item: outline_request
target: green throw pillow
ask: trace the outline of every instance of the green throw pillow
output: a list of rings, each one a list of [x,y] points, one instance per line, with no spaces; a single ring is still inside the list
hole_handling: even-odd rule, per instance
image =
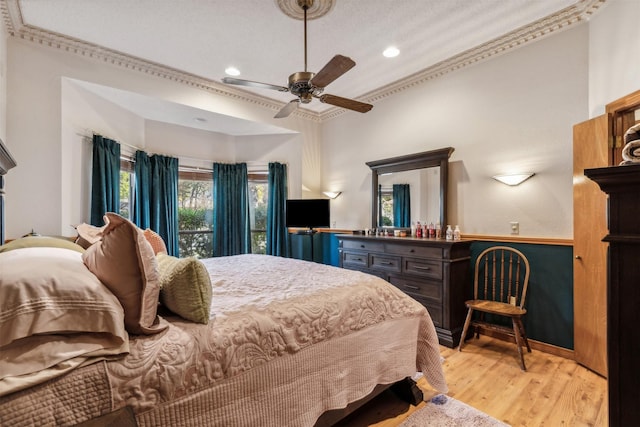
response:
[[[157,258],[160,275],[160,300],[163,305],[174,313],[188,320],[198,323],[207,324],[209,320],[209,315],[212,293],[211,283],[209,274],[204,264],[194,257],[184,258],[177,258],[158,252]]]
[[[1,246],[0,247],[0,253],[22,248],[41,247],[51,247],[69,249],[79,252],[84,252],[84,248],[71,241],[64,238],[41,236],[29,236],[13,240]]]

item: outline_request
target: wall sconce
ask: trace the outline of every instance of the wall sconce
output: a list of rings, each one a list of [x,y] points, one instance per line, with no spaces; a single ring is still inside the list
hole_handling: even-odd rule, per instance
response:
[[[338,191],[334,192],[326,191],[322,193],[331,199],[334,199],[338,197],[341,193],[342,192]]]
[[[492,178],[505,184],[511,186],[516,186],[520,184],[531,177],[535,175],[535,173],[521,173],[519,174],[504,174],[492,176]]]

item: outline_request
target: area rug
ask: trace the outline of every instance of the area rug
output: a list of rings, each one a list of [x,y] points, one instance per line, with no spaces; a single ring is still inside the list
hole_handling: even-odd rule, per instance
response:
[[[438,395],[433,398],[423,407],[410,415],[400,426],[403,427],[422,427],[426,426],[441,427],[508,427],[509,425],[502,422],[468,405],[453,398],[443,395]]]

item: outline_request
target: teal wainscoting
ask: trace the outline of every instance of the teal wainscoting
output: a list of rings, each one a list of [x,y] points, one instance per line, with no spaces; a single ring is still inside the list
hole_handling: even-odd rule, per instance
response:
[[[531,269],[529,286],[525,307],[527,311],[524,322],[528,338],[568,349],[574,348],[573,318],[573,246],[541,244],[509,243],[477,241],[471,245],[471,270],[473,274],[475,261],[480,252],[488,247],[500,244],[518,249],[525,254],[529,261]],[[473,286],[473,275],[470,280],[471,290]]]

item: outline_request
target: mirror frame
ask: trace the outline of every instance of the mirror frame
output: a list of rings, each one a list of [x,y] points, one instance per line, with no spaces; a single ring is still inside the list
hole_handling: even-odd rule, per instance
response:
[[[378,177],[384,174],[440,166],[440,183],[439,187],[440,199],[440,223],[443,228],[447,225],[447,204],[448,182],[448,167],[449,159],[455,148],[449,147],[440,149],[374,161],[366,162],[366,165],[370,167],[372,171],[372,228],[378,228],[377,221]]]

